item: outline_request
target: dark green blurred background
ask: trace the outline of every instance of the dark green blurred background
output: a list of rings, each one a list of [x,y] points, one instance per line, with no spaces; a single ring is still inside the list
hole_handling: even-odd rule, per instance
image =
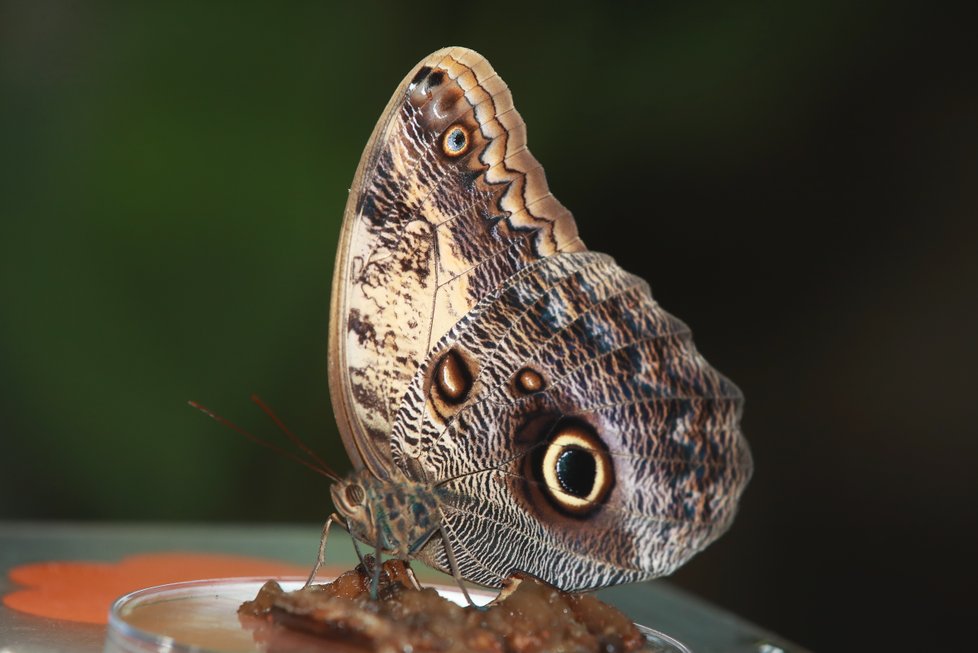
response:
[[[747,2],[608,4],[392,3],[118,3],[24,1],[0,3],[0,518],[36,519],[314,522],[329,513],[327,482],[220,427],[185,404],[194,398],[263,435],[276,437],[274,426],[247,401],[257,391],[326,458],[347,469],[329,406],[325,370],[329,284],[346,191],[369,132],[397,82],[425,54],[447,44],[467,45],[484,53],[509,83],[555,193],[575,212],[585,241],[649,280],[660,303],[692,325],[703,353],[742,387],[748,400],[744,426],[755,455],[756,473],[732,531],[676,575],[675,582],[802,643],[827,650],[921,643],[930,633],[949,640],[975,605],[969,586],[976,539],[978,256],[978,95],[971,15],[881,2]]]

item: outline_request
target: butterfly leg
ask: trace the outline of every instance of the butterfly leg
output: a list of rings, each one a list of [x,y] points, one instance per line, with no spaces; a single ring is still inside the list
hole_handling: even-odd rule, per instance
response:
[[[372,576],[370,590],[370,596],[372,600],[378,600],[378,594],[380,575],[382,564],[381,537],[380,529],[378,529],[377,541],[375,543],[375,556],[372,571]]]
[[[351,540],[356,554],[359,560],[359,564],[363,566],[365,569],[368,568],[365,557],[360,548],[357,538],[353,537],[351,533]]]
[[[456,582],[459,586],[469,605],[475,608],[480,609],[471,598],[463,582],[451,544],[444,529],[444,525],[439,525],[439,532],[443,541],[444,547],[452,574]]]
[[[338,514],[334,512],[328,518],[323,527],[318,552],[318,556],[314,566],[302,588],[308,587],[314,580],[319,570],[325,562],[325,552],[328,538],[329,530],[334,520],[345,529],[348,530],[343,520]]]

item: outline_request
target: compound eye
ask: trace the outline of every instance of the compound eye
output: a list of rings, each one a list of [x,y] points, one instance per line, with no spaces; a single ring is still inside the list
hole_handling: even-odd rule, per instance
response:
[[[461,156],[468,151],[470,142],[470,136],[467,130],[463,127],[459,125],[454,125],[445,132],[442,139],[442,150],[445,155],[453,158]]]
[[[362,487],[358,484],[352,483],[345,488],[345,497],[349,504],[354,507],[362,505],[365,500],[365,493]]]
[[[575,515],[584,515],[599,507],[605,500],[614,482],[614,474],[610,456],[605,446],[593,431],[578,424],[567,424],[550,439],[540,461],[540,474],[544,482],[545,492],[558,508]]]

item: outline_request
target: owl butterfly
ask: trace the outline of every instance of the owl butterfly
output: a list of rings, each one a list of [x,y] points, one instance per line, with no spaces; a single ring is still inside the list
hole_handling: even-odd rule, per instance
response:
[[[337,515],[357,539],[402,558],[415,558],[461,578],[494,588],[518,569],[566,590],[583,590],[659,576],[674,570],[727,529],[752,468],[750,454],[739,428],[741,392],[696,353],[688,327],[656,305],[645,282],[621,269],[609,256],[586,250],[572,216],[549,191],[542,167],[527,149],[526,129],[505,83],[481,55],[463,48],[446,48],[422,60],[397,88],[365,148],[346,205],[333,282],[329,342],[329,379],[334,411],[355,471],[331,487]]]

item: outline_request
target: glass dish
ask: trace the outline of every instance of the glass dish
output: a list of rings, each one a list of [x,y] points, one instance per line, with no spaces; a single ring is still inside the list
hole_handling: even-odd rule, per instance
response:
[[[262,619],[237,615],[237,609],[242,602],[253,599],[268,577],[256,578],[228,578],[167,584],[135,591],[120,598],[111,606],[104,653],[255,653],[301,651],[315,651],[323,653],[345,653],[361,650],[269,624]],[[640,625],[653,653],[690,653],[688,648],[664,634]],[[440,595],[460,605],[465,605],[464,597],[457,588],[433,585]],[[279,578],[279,582],[287,592],[303,586],[304,578]],[[476,603],[485,603],[496,596],[493,592],[469,590]]]

